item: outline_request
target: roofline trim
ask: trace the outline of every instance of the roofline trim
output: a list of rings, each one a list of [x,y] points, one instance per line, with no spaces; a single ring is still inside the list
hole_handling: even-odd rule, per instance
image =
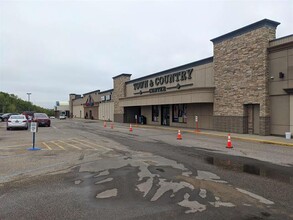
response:
[[[281,23],[267,19],[264,19],[259,21],[243,27],[241,28],[228,33],[212,39],[211,40],[214,44],[217,43],[219,43],[225,40],[238,36],[251,31],[262,27],[267,26],[275,28]]]
[[[162,71],[152,74],[135,79],[131,80],[126,82],[126,84],[132,83],[138,81],[144,80],[145,79],[150,78],[161,75],[176,71],[188,68],[197,66],[206,64],[214,62],[213,61],[213,57],[209,57],[201,60],[186,64],[176,67]]]
[[[88,92],[83,94],[83,95],[87,95],[93,93],[99,93],[100,91],[101,90],[96,90],[94,91]]]
[[[114,89],[110,89],[108,90],[107,90],[99,92],[99,94],[101,94],[114,91]]]
[[[280,40],[291,37],[293,36],[293,34],[292,34],[285,36],[271,40],[270,41],[270,42],[274,42]]]
[[[115,79],[119,77],[124,76],[131,77],[132,74],[131,74],[124,73],[120,74],[116,76],[112,77],[112,79]]]

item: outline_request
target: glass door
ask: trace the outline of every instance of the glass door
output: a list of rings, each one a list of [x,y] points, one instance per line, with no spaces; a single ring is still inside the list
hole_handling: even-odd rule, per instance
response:
[[[168,126],[170,125],[170,109],[169,105],[164,105],[162,106],[161,107],[161,125]]]

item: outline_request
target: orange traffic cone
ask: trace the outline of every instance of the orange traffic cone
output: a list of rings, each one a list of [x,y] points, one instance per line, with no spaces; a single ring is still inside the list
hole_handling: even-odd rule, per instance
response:
[[[112,121],[111,125],[111,129],[115,128],[114,127],[114,123]]]
[[[105,120],[104,123],[104,127],[107,127],[107,124]]]
[[[229,149],[233,148],[231,140],[231,137],[229,133],[228,135],[228,139],[226,148],[231,148]]]
[[[129,131],[132,132],[133,131],[132,126],[130,123]]]
[[[181,140],[182,138],[180,130],[179,131],[178,129],[177,140]]]

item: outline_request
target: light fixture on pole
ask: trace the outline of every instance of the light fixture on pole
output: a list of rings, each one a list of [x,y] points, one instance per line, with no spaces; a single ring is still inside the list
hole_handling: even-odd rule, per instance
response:
[[[27,93],[28,97],[28,102],[30,102],[30,97],[31,93]]]

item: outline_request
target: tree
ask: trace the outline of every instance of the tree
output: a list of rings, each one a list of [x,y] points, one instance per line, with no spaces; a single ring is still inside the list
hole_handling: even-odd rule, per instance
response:
[[[19,98],[15,95],[2,92],[0,92],[0,113],[1,111],[4,113],[21,113],[28,110],[36,112],[41,112],[45,113],[49,115],[54,115],[54,110],[52,109],[46,109],[39,106],[33,105],[31,102],[25,101]]]

